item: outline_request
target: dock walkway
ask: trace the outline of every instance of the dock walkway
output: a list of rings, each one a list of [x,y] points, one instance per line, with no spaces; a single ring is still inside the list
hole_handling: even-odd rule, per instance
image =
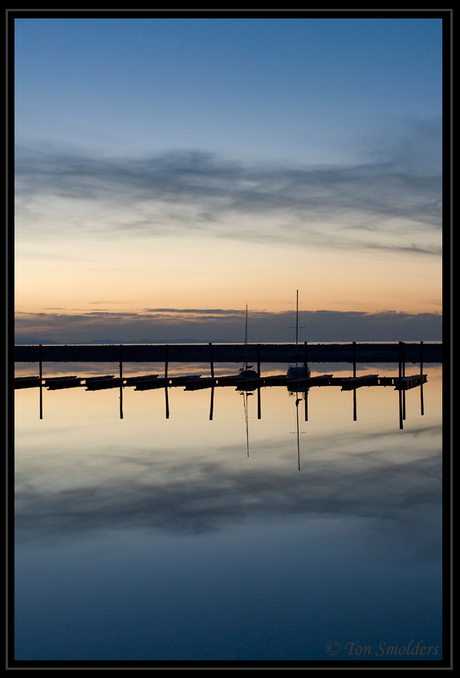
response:
[[[335,377],[329,374],[297,379],[291,379],[284,375],[271,375],[263,377],[258,377],[247,380],[235,375],[229,375],[217,377],[201,377],[201,375],[182,375],[171,377],[161,377],[157,375],[140,375],[123,378],[107,375],[91,377],[80,377],[73,375],[59,377],[41,378],[36,376],[24,377],[16,377],[14,381],[15,389],[46,387],[51,390],[80,387],[84,386],[89,391],[120,387],[133,387],[137,391],[161,388],[184,387],[186,391],[191,391],[217,387],[235,387],[239,390],[253,390],[263,387],[283,386],[293,391],[315,387],[337,386],[344,391],[348,391],[363,387],[380,386],[392,386],[397,390],[408,390],[427,382],[427,374],[419,374],[408,376],[380,377],[376,375],[366,375],[355,377]]]

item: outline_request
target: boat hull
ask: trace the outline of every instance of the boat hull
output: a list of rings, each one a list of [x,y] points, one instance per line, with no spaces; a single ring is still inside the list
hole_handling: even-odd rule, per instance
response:
[[[295,379],[310,378],[311,373],[308,367],[302,366],[297,366],[293,367],[290,367],[287,372],[287,377],[290,379]]]

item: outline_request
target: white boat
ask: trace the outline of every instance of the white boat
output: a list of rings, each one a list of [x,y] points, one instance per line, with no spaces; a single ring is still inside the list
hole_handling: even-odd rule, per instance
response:
[[[295,366],[290,366],[287,371],[287,377],[290,379],[298,379],[309,378],[311,374],[310,370],[306,364],[299,365],[298,356],[298,348],[299,320],[298,297],[298,291],[297,289],[296,302],[296,327],[295,344],[296,362]]]

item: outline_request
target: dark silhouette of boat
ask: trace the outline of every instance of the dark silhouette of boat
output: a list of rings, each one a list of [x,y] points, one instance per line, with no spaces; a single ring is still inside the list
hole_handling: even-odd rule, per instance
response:
[[[287,371],[287,375],[289,379],[298,380],[308,378],[312,375],[306,363],[299,365],[298,354],[298,348],[299,340],[298,342],[299,328],[299,318],[298,295],[298,291],[297,289],[296,302],[296,323],[295,328],[296,332],[295,337],[295,350],[296,362],[295,366],[290,366]]]
[[[238,378],[244,381],[249,381],[255,379],[259,379],[260,376],[257,371],[253,369],[253,366],[248,364],[247,356],[248,354],[248,307],[246,304],[246,313],[245,332],[244,355],[244,364],[239,373]]]

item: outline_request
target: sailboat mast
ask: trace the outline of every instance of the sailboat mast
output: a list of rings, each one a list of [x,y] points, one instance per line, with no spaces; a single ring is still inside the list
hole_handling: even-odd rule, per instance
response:
[[[245,329],[245,343],[247,343],[248,335],[248,307],[246,303],[246,310]]]
[[[246,310],[245,331],[245,346],[244,357],[245,369],[247,369],[247,351],[248,331],[248,307],[246,303]]]
[[[297,289],[296,296],[296,332],[295,336],[296,348],[296,367],[298,363],[298,332],[299,328],[298,315],[298,291]]]

